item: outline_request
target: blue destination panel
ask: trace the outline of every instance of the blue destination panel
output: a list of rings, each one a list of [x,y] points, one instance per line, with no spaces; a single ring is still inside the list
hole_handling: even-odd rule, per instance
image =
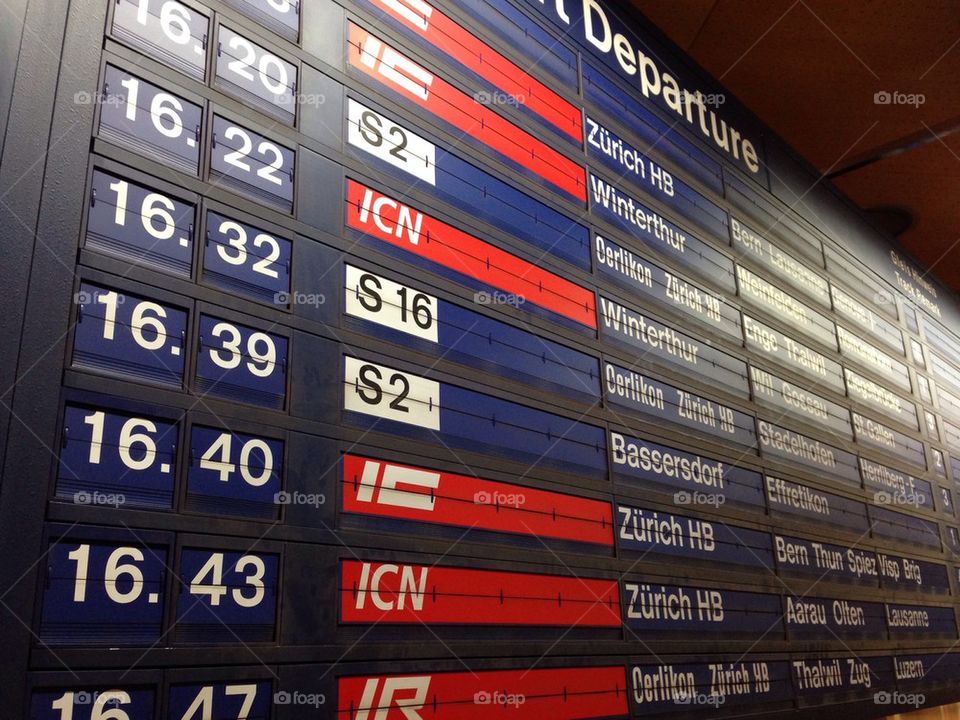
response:
[[[960,398],[947,390],[941,386],[937,386],[937,397],[940,410],[947,416],[956,421],[960,421]]]
[[[835,351],[837,347],[835,325],[829,317],[798,300],[779,286],[770,282],[737,263],[738,296],[747,300],[787,325]]]
[[[548,72],[563,82],[564,86],[575,89],[577,85],[577,56],[556,40],[554,36],[545,31],[542,27],[505,0],[478,0],[474,2],[458,4],[458,8],[480,21],[487,28],[506,41],[507,45],[533,62],[537,69]]]
[[[867,512],[866,507],[863,503],[776,477],[765,476],[765,485],[768,503],[772,513],[780,513],[814,520],[848,530],[864,532],[868,529]]]
[[[852,417],[857,442],[864,445],[884,450],[921,469],[926,471],[926,458],[923,443],[872,419],[853,412]]]
[[[715,522],[638,507],[627,502],[621,501],[616,504],[616,520],[618,528],[618,540],[621,550],[633,551],[648,555],[656,554],[729,563],[770,570],[773,566],[773,556],[770,534],[721,522]]]
[[[284,337],[202,314],[199,325],[200,343],[196,374],[198,388],[202,391],[241,402],[281,408],[285,402],[288,340]]]
[[[149,265],[178,275],[189,276],[192,264],[194,233],[194,205],[97,169],[93,173],[86,234],[86,247],[123,257],[136,263]]]
[[[632,484],[656,483],[676,492],[675,499],[691,506],[700,499],[705,504],[718,505],[722,502],[763,508],[765,504],[760,473],[735,466],[722,461],[675,449],[646,440],[642,440],[610,432],[610,443],[614,472]]]
[[[887,283],[878,281],[876,271],[883,272],[884,268],[869,268],[863,263],[871,261],[860,257],[856,257],[845,248],[839,248],[830,243],[823,247],[827,262],[826,266],[830,275],[832,283],[841,283],[859,294],[860,298],[874,311],[885,315],[895,322],[899,319],[898,306],[896,299],[899,293],[892,291]],[[891,258],[882,250],[884,257],[882,263]],[[854,253],[859,252],[852,245],[850,249]],[[840,239],[841,245],[847,245]]]
[[[665,122],[652,112],[641,105],[633,96],[607,77],[604,72],[596,70],[590,63],[584,62],[582,66],[584,96],[588,102],[593,102],[612,117],[620,119],[631,128],[639,139],[641,148],[651,148],[655,147],[679,167],[688,172],[719,195],[723,191],[720,165],[694,143],[686,138],[672,123]]]
[[[886,610],[887,622],[891,638],[906,636],[927,637],[957,637],[957,629],[955,612],[953,607],[937,607],[886,603]]]
[[[915,655],[899,655],[893,658],[895,673],[898,686],[908,688],[914,686],[920,682],[928,684],[939,683],[955,683],[960,670],[960,653],[932,653]]]
[[[810,699],[810,704],[819,704],[825,701],[825,696],[836,694],[850,694],[867,695],[875,690],[892,687],[893,677],[890,657],[857,657],[850,657],[794,660],[790,663],[792,671],[794,687],[800,696]]]
[[[860,456],[859,460],[861,473],[865,489],[872,491],[873,501],[877,504],[886,504],[913,507],[923,507],[934,511],[933,488],[929,482]]]
[[[941,550],[941,541],[937,523],[904,513],[873,505],[868,508],[873,532],[875,536],[890,538]]]
[[[790,247],[816,267],[821,268],[825,267],[824,249],[821,243],[786,206],[778,202],[769,194],[742,180],[733,173],[724,173],[725,197],[737,208],[753,219],[750,223],[761,235],[780,238],[778,244],[784,247]]]
[[[179,387],[182,381],[184,366],[184,346],[188,313],[138,296],[122,293],[88,283],[82,283],[77,297],[78,313],[74,339],[73,363],[77,366],[117,375]]]
[[[773,243],[762,234],[735,217],[730,217],[730,235],[733,248],[740,258],[745,258],[758,264],[823,307],[830,309],[829,283],[819,273],[811,269],[790,254]]]
[[[746,363],[708,344],[606,297],[599,296],[599,324],[601,339],[608,339],[624,346],[637,353],[641,362],[653,361],[687,375],[700,376],[701,381],[714,386],[719,385],[742,396],[748,396]]]
[[[624,580],[623,585],[623,609],[627,628],[639,632],[642,639],[646,633],[670,633],[693,632],[729,635],[748,635],[754,640],[782,640],[784,626],[779,595],[681,586],[668,586]]]
[[[864,404],[888,417],[913,429],[920,429],[916,407],[913,403],[882,386],[847,368],[844,369],[849,398]]]
[[[931,366],[934,376],[940,380],[956,389],[960,390],[960,371],[949,362],[935,353],[929,353]]]
[[[851,321],[858,329],[862,329],[901,355],[905,355],[905,348],[901,331],[896,325],[881,317],[865,305],[835,285],[831,285],[831,292],[835,313]]]
[[[170,688],[169,707],[171,718],[190,718],[196,716],[191,714],[199,708],[212,708],[216,714],[211,716],[213,720],[233,718],[243,718],[251,720],[270,717],[273,702],[272,685],[271,681],[246,681],[234,683],[209,683],[193,685],[174,685]]]
[[[806,597],[796,597],[788,594],[784,599],[786,626],[791,639],[886,638],[886,625],[882,603]]]
[[[433,443],[440,441],[454,447],[598,478],[605,478],[607,470],[605,433],[601,428],[471,390],[432,380],[349,356],[344,358],[344,419],[351,424],[417,438]]]
[[[627,407],[655,420],[666,420],[756,450],[756,436],[753,417],[715,401],[710,400],[611,363],[607,362],[604,368],[606,398],[610,402]]]
[[[700,712],[715,714],[717,708],[725,708],[740,705],[751,705],[786,700],[793,697],[788,662],[748,661],[719,661],[715,663],[634,665],[631,671],[631,685],[634,715],[645,716],[687,710],[690,705]]]
[[[177,622],[173,633],[179,643],[220,643],[261,642],[273,640],[276,611],[279,558],[275,555],[252,552],[248,553],[184,548],[181,557],[179,595],[177,605]]]
[[[937,387],[937,399],[940,404],[940,409],[943,414],[951,419],[960,421],[960,397],[948,392],[941,387]],[[936,437],[936,417],[931,422],[930,417],[930,413],[926,413],[928,427],[932,427],[934,432],[930,433]]]
[[[600,274],[632,292],[639,293],[638,297],[656,303],[661,307],[681,314],[726,335],[739,344],[742,340],[739,310],[721,297],[679,278],[655,264],[647,261],[629,250],[597,234],[595,238],[595,257]]]
[[[853,431],[850,421],[850,412],[843,406],[806,389],[806,385],[798,385],[752,365],[750,375],[753,399],[757,402],[774,408],[799,420],[835,433],[847,439],[853,439]]]
[[[732,293],[736,289],[732,260],[704,242],[663,217],[614,185],[591,172],[589,176],[590,198],[590,208],[593,213],[642,242],[647,248],[665,255],[702,277],[719,286],[723,291]]]
[[[815,381],[811,389],[823,386],[841,394],[845,394],[842,365],[773,328],[743,313],[743,324],[747,347],[760,353],[776,366],[784,366]]]
[[[952,453],[960,454],[960,428],[947,421],[943,421],[944,440],[951,449]]]
[[[203,264],[203,276],[206,281],[218,287],[279,305],[287,305],[284,297],[290,289],[291,261],[291,244],[288,240],[210,211],[207,215],[207,222]]]
[[[157,419],[118,413],[96,408],[67,405],[65,409],[56,494],[58,498],[79,504],[168,509],[172,507],[176,462],[178,431],[176,423]]]
[[[592,402],[601,394],[599,359],[406,285],[351,265],[346,265],[344,310],[347,321],[362,326],[363,331],[442,358],[463,363],[475,368],[544,389]],[[478,303],[499,303],[496,295],[481,292],[474,295]]]
[[[130,645],[149,644],[160,640],[164,605],[163,596],[167,551],[163,546],[120,545],[114,542],[64,539],[50,543],[46,556],[47,576],[44,586],[39,636],[44,643],[52,645]]]
[[[66,690],[61,689],[51,692],[37,692],[32,695],[30,716],[30,720],[97,720],[110,717],[149,720],[154,719],[155,694],[152,689],[126,687],[122,688],[89,688]],[[122,712],[124,714],[104,715],[104,710],[108,713]]]
[[[588,156],[599,160],[615,172],[616,178],[630,183],[636,188],[669,206],[681,215],[719,238],[725,238],[728,231],[727,214],[721,207],[709,200],[635,147],[594,119],[586,117],[586,144]]]
[[[557,257],[583,269],[590,270],[589,230],[585,226],[445,149],[440,145],[396,122],[363,102],[348,98],[348,129],[346,145],[359,157],[403,179],[406,188],[415,189],[436,197]]]
[[[860,479],[856,455],[794,431],[763,420],[758,420],[759,439],[762,455],[779,458],[800,464],[818,474],[822,473],[851,485],[860,486]]]
[[[949,593],[950,587],[947,569],[945,565],[922,560],[914,560],[909,558],[877,552],[877,556],[880,572],[881,586],[885,588],[914,590],[926,592]]]
[[[281,490],[283,468],[284,446],[282,441],[209,427],[195,426],[191,428],[190,449],[190,462],[187,479],[186,509],[209,514],[268,519],[275,518],[279,512],[275,497]]]
[[[955,357],[960,356],[960,342],[955,337],[933,321],[925,317],[923,319],[923,335],[927,342],[933,347],[941,351],[949,357]]]
[[[907,366],[872,345],[842,326],[838,325],[837,329],[840,351],[844,356],[855,359],[893,383],[902,390],[909,393],[912,387]]]
[[[876,555],[868,550],[775,534],[773,538],[778,570],[782,573],[792,573],[810,576],[829,581],[848,582],[877,586],[881,572]]]

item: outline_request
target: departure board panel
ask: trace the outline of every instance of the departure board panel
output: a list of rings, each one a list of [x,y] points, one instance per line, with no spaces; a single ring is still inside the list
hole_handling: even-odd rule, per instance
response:
[[[11,618],[3,684],[5,717],[53,720],[426,720],[731,716],[811,718],[894,714],[882,697],[957,698],[960,450],[960,305],[909,257],[823,193],[777,137],[637,14],[606,0],[73,0],[33,91],[22,99],[45,107],[22,131],[49,155],[29,230],[9,223],[36,247],[8,269],[10,282],[25,284],[4,339],[12,354],[0,523]]]

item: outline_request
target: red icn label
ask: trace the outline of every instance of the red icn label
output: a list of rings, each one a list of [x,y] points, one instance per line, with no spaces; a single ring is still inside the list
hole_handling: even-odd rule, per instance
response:
[[[418,34],[440,51],[457,60],[475,73],[503,91],[511,102],[525,106],[577,142],[582,142],[582,119],[580,110],[547,87],[438,10],[423,0],[369,0]]]
[[[443,524],[613,546],[613,523],[610,503],[570,495],[378,460],[347,454],[344,458],[343,511]]]
[[[344,720],[451,720],[564,720],[623,717],[627,715],[626,675],[623,666],[601,667],[451,672],[377,676],[341,677],[338,682],[338,717]]]
[[[441,566],[429,566],[343,560],[341,566],[341,620],[347,622],[541,625],[619,627],[621,622],[617,580],[598,579]]]
[[[492,110],[410,60],[363,29],[350,22],[349,33],[349,56],[351,65],[382,83],[506,157],[512,160],[582,202],[586,200],[585,172],[584,168],[514,125]]]
[[[353,180],[348,180],[347,225],[504,291],[518,295],[533,303],[596,329],[595,296],[591,291],[434,218]]]

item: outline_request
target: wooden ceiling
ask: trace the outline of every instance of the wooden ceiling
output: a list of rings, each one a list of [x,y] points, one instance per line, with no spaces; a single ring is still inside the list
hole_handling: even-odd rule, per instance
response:
[[[833,177],[835,184],[864,209],[880,209],[903,245],[960,293],[960,132],[940,135],[948,130],[960,130],[960,0],[629,0],[632,4],[822,172]],[[923,102],[878,104],[876,94],[883,93],[923,96]]]

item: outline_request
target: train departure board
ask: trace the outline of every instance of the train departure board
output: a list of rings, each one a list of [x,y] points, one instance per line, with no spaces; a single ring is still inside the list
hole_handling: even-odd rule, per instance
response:
[[[675,717],[880,717],[906,706],[960,700],[957,606],[960,576],[960,302],[901,249],[874,229],[764,125],[639,15],[611,0],[52,0],[28,5],[0,153],[0,228],[5,275],[0,531],[2,545],[3,717],[28,720],[471,720]]]

